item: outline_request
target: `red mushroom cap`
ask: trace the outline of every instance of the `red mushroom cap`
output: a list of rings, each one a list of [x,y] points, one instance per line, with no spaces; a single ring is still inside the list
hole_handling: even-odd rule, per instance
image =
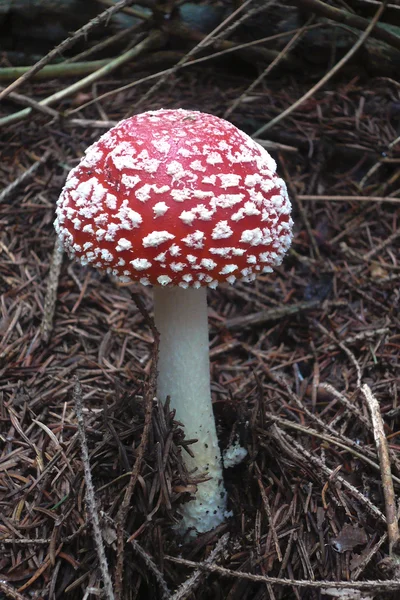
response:
[[[82,264],[89,264],[112,273],[124,281],[140,281],[147,284],[188,287],[215,286],[220,282],[252,281],[259,272],[270,272],[273,266],[279,265],[291,242],[292,231],[291,207],[284,181],[276,175],[276,164],[268,152],[247,135],[225,120],[201,112],[179,109],[150,111],[122,121],[89,147],[79,165],[70,172],[57,204],[56,230],[69,255],[78,257]]]

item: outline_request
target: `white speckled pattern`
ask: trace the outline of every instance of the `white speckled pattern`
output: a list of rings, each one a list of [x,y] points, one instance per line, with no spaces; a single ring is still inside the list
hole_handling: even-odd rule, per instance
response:
[[[56,231],[69,254],[78,258],[83,263],[105,268],[125,281],[145,281],[150,284],[187,287],[216,286],[219,282],[250,281],[267,267],[279,265],[291,242],[292,232],[291,207],[285,184],[276,174],[276,164],[267,151],[230,123],[212,115],[195,111],[162,109],[137,115],[121,122],[89,147],[79,165],[70,172],[57,204]]]

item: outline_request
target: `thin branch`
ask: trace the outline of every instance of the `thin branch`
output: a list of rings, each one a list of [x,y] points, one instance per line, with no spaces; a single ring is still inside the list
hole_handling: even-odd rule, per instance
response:
[[[330,201],[335,202],[381,202],[397,204],[400,204],[400,198],[392,197],[388,196],[384,197],[374,196],[342,196],[320,195],[298,195],[298,199],[305,201],[317,201],[326,202]]]
[[[18,79],[12,83],[5,89],[0,92],[0,101],[9,95],[8,94],[16,89],[31,78],[36,73],[39,71],[55,57],[63,53],[82,37],[86,37],[90,31],[102,23],[109,21],[110,18],[121,9],[132,4],[135,0],[121,0],[112,7],[107,9],[98,15],[72,34],[70,37],[64,40],[36,63],[25,73]]]
[[[325,17],[341,24],[363,30],[367,27],[369,23],[368,19],[362,17],[344,10],[336,8],[325,3],[320,0],[293,0],[294,3],[302,8],[307,8],[317,14]],[[377,26],[373,33],[373,37],[386,43],[400,50],[400,37],[389,30],[381,26]]]
[[[88,512],[92,524],[95,544],[104,585],[105,593],[107,600],[114,600],[114,594],[112,582],[109,572],[107,558],[105,552],[101,530],[90,466],[90,462],[83,415],[82,394],[82,389],[79,381],[77,378],[74,388],[74,398],[78,427],[85,478],[85,493]]]
[[[293,421],[288,420],[269,412],[265,413],[267,419],[277,423],[282,427],[287,427],[303,433],[303,434],[312,436],[334,445],[351,454],[368,465],[376,471],[380,471],[380,466],[369,458],[360,452],[360,446],[357,450],[357,443],[353,441],[354,447],[349,444],[345,444],[339,439],[331,435],[327,435],[326,433],[321,433],[310,427],[302,425]],[[393,480],[400,486],[400,478],[393,476]]]
[[[1,579],[0,580],[0,591],[8,598],[12,600],[27,600],[27,597],[21,594],[14,588],[5,581]]]
[[[63,257],[63,250],[57,238],[55,243],[49,271],[44,306],[44,312],[40,328],[41,337],[46,342],[48,342],[53,328],[53,322],[57,297],[58,287],[61,268]]]
[[[310,466],[315,468],[321,472],[327,479],[327,481],[345,489],[358,500],[361,505],[372,515],[386,525],[386,517],[373,503],[370,499],[361,492],[344,477],[338,474],[335,469],[331,469],[315,454],[310,452],[299,443],[291,436],[274,425],[271,429],[271,434],[275,440],[279,443],[283,451],[288,448],[293,456],[293,452],[297,452],[299,460]]]
[[[25,95],[20,94],[13,92],[9,93],[9,98],[14,101],[18,104],[20,104],[24,106],[28,106],[37,111],[41,113],[49,116],[55,118],[59,118],[60,114],[55,110],[51,108],[42,105],[38,102]],[[1,68],[0,70],[0,80],[1,78]]]
[[[17,187],[23,183],[32,175],[33,175],[40,166],[47,161],[51,154],[49,150],[44,153],[42,157],[33,164],[23,173],[18,177],[3,190],[0,194],[0,203],[4,201]]]
[[[386,238],[382,240],[382,242],[374,247],[368,252],[364,255],[364,259],[368,261],[373,257],[378,254],[380,254],[382,250],[389,246],[400,237],[400,227],[395,232]]]
[[[310,300],[286,306],[259,311],[255,313],[238,317],[234,317],[225,321],[224,326],[225,327],[230,330],[236,330],[248,327],[259,326],[269,321],[275,321],[306,311],[313,310],[321,306],[322,302],[321,300]]]
[[[283,57],[297,44],[303,34],[309,29],[312,19],[309,19],[305,25],[297,31],[276,57],[257,78],[255,78],[248,88],[239,96],[235,100],[225,112],[223,116],[226,119],[251,93],[255,89],[259,83],[263,81],[280,62]]]
[[[254,132],[252,137],[257,137],[273,127],[284,119],[295,110],[316,92],[336,74],[357,51],[365,42],[376,25],[387,4],[388,0],[383,0],[374,17],[369,24],[367,28],[354,45],[332,69],[322,77],[322,79],[300,98],[285,110],[270,121]]]
[[[229,41],[223,40],[222,41],[213,39],[212,44],[218,45],[218,47],[223,47],[223,49],[203,57],[197,58],[183,64],[178,68],[182,69],[206,62],[224,55],[262,44],[266,42],[285,37],[293,33],[297,30],[293,30],[287,32],[254,40],[248,43],[238,44]],[[156,72],[125,85],[116,88],[102,94],[80,106],[66,111],[66,115],[68,116],[80,111],[92,104],[133,88],[143,83],[163,77],[165,78],[175,72],[177,66],[175,65],[165,70]],[[256,140],[260,143],[267,144],[266,140]],[[291,148],[291,151],[296,151],[298,150],[286,146],[281,149]],[[316,28],[316,26],[310,26],[309,29]]]
[[[354,365],[357,376],[357,387],[360,388],[361,384],[362,375],[361,368],[353,353],[349,349],[342,341],[338,339],[319,322],[314,319],[314,326],[322,333],[328,337],[332,342],[337,344],[340,349],[347,355],[350,361]]]
[[[161,590],[163,600],[167,600],[171,598],[171,594],[165,580],[163,575],[155,563],[152,558],[144,549],[139,543],[136,539],[132,539],[126,531],[124,531],[124,535],[126,539],[129,539],[129,542],[132,546],[134,552],[142,559],[149,571],[153,576],[156,580]],[[110,523],[115,530],[116,527],[116,523],[111,517],[104,513],[104,519]]]
[[[47,65],[32,77],[33,80],[44,80],[48,79],[84,75],[91,73],[108,64],[112,60],[108,58],[98,60],[70,63],[59,63]],[[0,68],[0,81],[5,81],[14,80],[21,77],[30,71],[31,66],[19,66],[17,67],[6,67]],[[18,95],[14,92],[9,92],[8,96],[12,98]]]
[[[362,189],[365,185],[369,178],[380,169],[383,164],[385,164],[385,160],[383,159],[375,163],[368,171],[365,175],[360,182],[359,187]],[[388,144],[386,149],[386,153],[390,152],[400,141],[400,136],[398,136],[390,143]]]
[[[156,393],[159,335],[154,323],[147,311],[141,298],[136,294],[132,294],[134,300],[139,310],[142,314],[152,330],[154,337],[154,345],[150,376],[144,395],[145,415],[142,437],[139,447],[136,453],[136,460],[122,501],[118,511],[117,520],[117,563],[115,571],[115,581],[117,582],[116,593],[117,600],[122,597],[122,589],[124,562],[124,548],[125,544],[124,535],[125,524],[129,510],[132,496],[140,475],[140,471],[146,450],[150,431],[153,409],[153,401]]]
[[[245,580],[255,582],[275,584],[305,588],[309,587],[314,589],[331,588],[340,589],[371,590],[375,591],[382,590],[393,591],[400,590],[400,580],[396,579],[390,580],[369,580],[360,582],[323,580],[319,581],[311,580],[302,580],[290,579],[257,575],[240,571],[235,571],[213,564],[197,563],[193,561],[168,555],[163,558],[169,561],[191,568],[203,570],[218,574],[223,577]]]
[[[104,66],[68,87],[59,91],[44,99],[39,104],[47,106],[73,94],[103,77],[109,74],[124,64],[136,57],[142,52],[162,45],[165,40],[165,35],[156,30],[151,32],[148,36],[134,47],[121,55],[111,60]],[[0,119],[0,126],[10,124],[21,120],[30,115],[32,108],[28,108]]]
[[[364,384],[361,388],[370,412],[373,427],[375,442],[379,459],[383,492],[385,500],[385,507],[389,545],[389,552],[392,553],[398,543],[400,535],[399,532],[395,493],[394,491],[388,444],[384,429],[384,425],[379,404],[368,385]]]
[[[204,576],[204,570],[200,567],[181,585],[171,598],[171,600],[185,600],[189,595],[194,595],[196,589],[200,584]],[[206,560],[201,564],[209,566],[213,565],[225,548],[229,540],[229,534],[225,533],[218,541],[214,549],[210,553]]]
[[[190,61],[195,54],[200,50],[203,49],[215,41],[216,34],[218,33],[241,12],[251,4],[254,0],[245,0],[245,2],[241,5],[213,30],[203,38],[188,52],[183,57],[178,63],[168,70],[171,74],[175,74],[180,68]],[[167,78],[167,73],[162,77],[141,97],[136,105],[136,107],[147,101],[149,97],[157,91]],[[223,31],[221,35],[225,35],[227,31]],[[232,25],[237,26],[237,22]]]

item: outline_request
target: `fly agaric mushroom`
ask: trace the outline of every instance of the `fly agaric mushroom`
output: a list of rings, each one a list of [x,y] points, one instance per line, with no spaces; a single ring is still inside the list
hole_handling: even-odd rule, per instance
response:
[[[276,164],[267,151],[230,123],[217,117],[196,111],[164,109],[142,113],[122,121],[89,147],[79,165],[70,172],[57,204],[56,230],[62,243],[71,257],[111,273],[124,282],[137,281],[154,287],[155,324],[160,333],[158,395],[163,400],[169,395],[178,420],[184,424],[187,437],[199,440],[192,446],[194,458],[187,456],[185,460],[190,470],[207,476],[208,480],[199,484],[194,499],[182,506],[180,530],[209,531],[226,518],[226,494],[223,482],[221,459],[211,401],[206,290],[225,282],[232,284],[237,280],[248,282],[254,280],[258,273],[268,273],[280,263],[291,242],[292,228],[291,207],[284,181],[276,175]]]

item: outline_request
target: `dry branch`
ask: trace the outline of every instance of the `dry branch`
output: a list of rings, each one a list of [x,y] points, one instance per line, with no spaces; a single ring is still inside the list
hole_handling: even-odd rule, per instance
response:
[[[93,29],[102,23],[106,22],[110,19],[112,15],[116,13],[123,8],[132,4],[134,0],[121,0],[110,8],[105,10],[74,33],[51,51],[34,65],[18,79],[11,84],[5,89],[0,92],[0,101],[7,97],[8,94],[16,89],[31,78],[35,74],[38,72],[56,56],[64,52],[80,39],[85,37]]]
[[[332,69],[323,76],[321,80],[310,89],[300,98],[276,117],[258,129],[253,133],[253,137],[257,137],[264,133],[279,123],[295,110],[309,98],[311,97],[332,78],[335,74],[339,72],[348,61],[366,41],[375,27],[387,4],[388,0],[383,0],[374,17],[368,25],[363,33],[353,46],[336,64]]]
[[[370,580],[359,582],[340,582],[333,580],[320,580],[322,581],[288,579],[282,578],[265,576],[232,570],[213,564],[197,563],[193,561],[168,555],[165,555],[166,560],[191,568],[200,569],[212,573],[216,573],[224,577],[240,579],[250,582],[254,582],[276,584],[284,586],[292,586],[296,588],[307,588],[316,589],[331,588],[339,590],[344,589],[379,592],[380,591],[395,591],[400,590],[400,580]]]
[[[383,492],[385,500],[386,515],[390,554],[395,551],[400,537],[398,523],[398,519],[396,501],[396,496],[394,490],[390,459],[387,440],[384,429],[384,425],[379,404],[368,385],[364,384],[361,388],[365,398],[371,417],[373,427],[375,442],[379,459]]]
[[[351,26],[364,31],[370,24],[369,20],[358,15],[342,9],[337,8],[319,0],[293,0],[294,4],[307,9],[321,16],[325,17],[341,24]],[[400,37],[396,35],[384,27],[377,25],[373,31],[372,36],[387,43],[395,48],[400,49]]]
[[[103,580],[105,595],[107,600],[114,600],[114,594],[113,587],[108,567],[108,563],[105,551],[97,505],[95,497],[95,492],[92,480],[89,453],[86,437],[83,413],[82,390],[79,380],[76,379],[74,389],[74,400],[76,412],[83,464],[85,476],[85,493],[88,512],[92,524],[95,543],[101,572]]]

